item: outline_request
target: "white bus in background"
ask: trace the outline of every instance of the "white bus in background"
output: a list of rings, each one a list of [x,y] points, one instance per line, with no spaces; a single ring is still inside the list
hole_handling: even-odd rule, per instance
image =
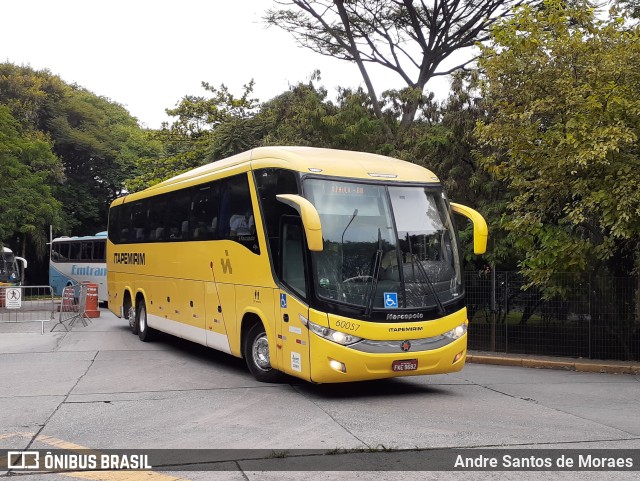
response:
[[[19,286],[23,284],[24,280],[24,271],[27,267],[27,263],[26,259],[14,255],[14,254],[8,247],[3,247],[0,251],[0,286]],[[18,266],[18,261],[22,265]]]
[[[53,239],[50,244],[50,258],[49,281],[55,295],[62,295],[63,287],[79,284],[83,282],[90,282],[98,285],[98,296],[99,302],[108,302],[106,276],[106,232],[100,232],[93,236],[71,237],[61,237]]]

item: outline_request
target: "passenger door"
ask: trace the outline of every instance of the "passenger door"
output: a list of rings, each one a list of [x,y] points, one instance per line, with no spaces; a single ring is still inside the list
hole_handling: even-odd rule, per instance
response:
[[[299,217],[284,216],[280,232],[281,236],[280,277],[285,287],[275,291],[278,297],[276,306],[279,306],[279,318],[277,325],[278,364],[281,370],[292,375],[303,379],[310,380],[309,352],[309,332],[306,325],[309,315],[309,307],[306,301],[308,293],[305,256],[305,244],[302,225]]]

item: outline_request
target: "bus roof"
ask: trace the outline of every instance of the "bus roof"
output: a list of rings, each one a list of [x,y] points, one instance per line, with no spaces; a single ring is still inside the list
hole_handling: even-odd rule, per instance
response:
[[[139,193],[133,194],[134,198],[144,197],[156,190],[171,190],[174,185],[188,186],[216,178],[216,173],[225,170],[230,170],[243,164],[248,164],[247,170],[270,167],[291,169],[301,172],[316,173],[327,176],[373,180],[384,180],[392,182],[406,182],[439,183],[437,176],[428,169],[412,163],[394,158],[376,154],[361,152],[310,147],[274,146],[256,148],[225,159],[207,164],[178,175],[153,186]]]
[[[72,241],[85,240],[93,240],[100,239],[98,240],[106,239],[107,235],[107,231],[99,232],[92,236],[72,236],[74,237],[63,236],[56,238],[52,239],[52,242]]]

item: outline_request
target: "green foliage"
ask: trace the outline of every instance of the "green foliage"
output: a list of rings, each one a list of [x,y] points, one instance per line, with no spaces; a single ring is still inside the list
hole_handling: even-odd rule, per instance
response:
[[[39,132],[52,141],[53,151],[63,164],[66,180],[52,189],[54,197],[63,205],[63,217],[59,227],[64,234],[78,233],[82,235],[106,228],[107,213],[110,202],[122,193],[123,183],[135,170],[137,158],[147,155],[157,155],[157,147],[150,143],[135,119],[120,105],[74,85],[69,85],[47,71],[35,71],[31,68],[2,63],[0,67],[0,105],[6,105],[24,130]]]
[[[262,129],[255,119],[255,113],[258,106],[257,100],[252,97],[254,81],[243,86],[243,94],[236,98],[225,85],[215,88],[203,81],[202,86],[211,96],[201,96],[185,95],[175,108],[166,110],[168,114],[177,118],[171,125],[165,124],[160,131],[148,134],[147,144],[151,149],[136,162],[135,175],[130,175],[124,183],[128,191],[137,191],[151,186],[187,170],[245,151],[255,146],[258,138],[262,136]]]
[[[210,97],[186,96],[175,109],[167,110],[169,114],[177,116],[176,121],[170,126],[165,126],[154,138],[162,144],[164,151],[160,159],[149,157],[137,163],[138,175],[126,182],[127,188],[133,191],[145,188],[186,170],[260,146],[269,145],[303,145],[354,150],[374,151],[382,145],[385,137],[382,122],[372,113],[369,97],[362,91],[340,90],[336,103],[327,99],[327,91],[313,83],[319,79],[319,72],[315,72],[309,82],[292,85],[288,90],[268,101],[260,104],[252,98],[253,82],[246,84],[240,97],[233,96],[223,84],[218,90],[204,83],[205,89],[214,95]]]
[[[2,182],[0,193],[0,246],[18,233],[31,241],[40,255],[44,254],[46,243],[46,234],[48,225],[60,226],[61,204],[53,197],[51,184],[63,180],[61,164],[52,151],[50,142],[39,132],[22,132],[18,122],[13,118],[8,107],[0,105],[0,178]]]
[[[640,117],[640,29],[631,26],[613,10],[606,19],[599,20],[588,2],[565,2],[548,0],[541,9],[526,7],[519,10],[514,18],[495,27],[492,45],[483,49],[480,65],[485,72],[484,97],[494,114],[489,120],[478,124],[477,131],[484,147],[492,150],[481,160],[489,173],[506,183],[513,196],[509,202],[509,216],[505,223],[512,241],[524,254],[521,269],[536,285],[550,281],[554,272],[608,268],[614,274],[627,274],[633,269],[627,254],[638,255],[638,239],[640,232],[640,192],[638,188]]]

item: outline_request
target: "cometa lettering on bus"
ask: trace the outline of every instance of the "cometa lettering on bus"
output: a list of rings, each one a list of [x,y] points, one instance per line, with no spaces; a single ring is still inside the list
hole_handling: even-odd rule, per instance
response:
[[[114,253],[114,263],[119,264],[144,265],[145,265],[145,253]]]

